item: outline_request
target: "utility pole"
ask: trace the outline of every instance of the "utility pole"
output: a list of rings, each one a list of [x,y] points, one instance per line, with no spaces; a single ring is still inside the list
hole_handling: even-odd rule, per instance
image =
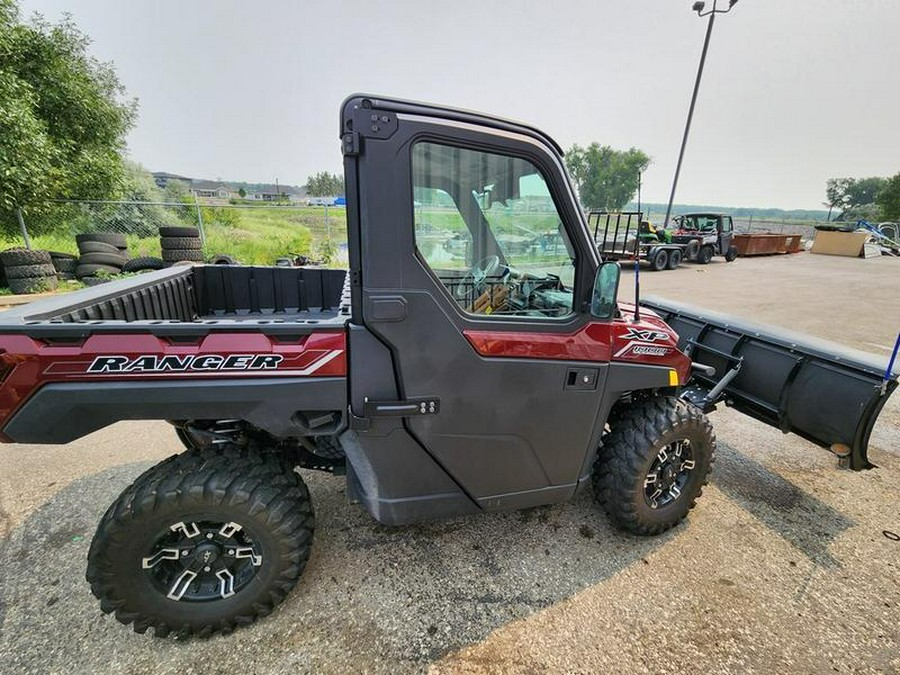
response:
[[[695,2],[692,8],[700,17],[709,16],[709,20],[691,100],[683,137],[665,217],[663,227],[667,228],[671,214],[678,181],[691,126],[694,111],[714,23],[716,14],[729,12],[737,2],[737,0],[728,0],[728,9],[719,9],[717,6],[720,0],[713,0],[713,8],[704,13],[706,2]]]

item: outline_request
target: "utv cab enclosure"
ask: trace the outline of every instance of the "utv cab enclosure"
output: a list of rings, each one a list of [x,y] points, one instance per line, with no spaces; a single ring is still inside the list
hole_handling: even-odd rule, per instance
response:
[[[728,263],[735,260],[738,254],[737,249],[733,244],[734,231],[732,217],[729,215],[712,213],[687,213],[674,218],[676,230],[673,236],[673,242],[684,245],[684,259],[697,262],[701,264],[708,264],[714,256],[723,256]]]
[[[141,475],[110,507],[100,524],[90,549],[87,578],[103,609],[137,630],[202,636],[231,630],[268,613],[293,588],[308,559],[314,528],[313,505],[297,467],[346,474],[348,496],[384,524],[407,524],[429,519],[535,506],[567,500],[589,483],[615,525],[640,534],[658,534],[683,520],[706,482],[716,443],[707,414],[721,401],[845,456],[851,468],[867,468],[868,432],[897,378],[874,358],[794,335],[788,339],[767,329],[656,299],[656,311],[617,303],[619,264],[602,261],[565,171],[561,149],[547,135],[527,125],[443,107],[357,95],[344,101],[339,134],[344,156],[350,271],[226,266],[172,268],[38,302],[0,315],[0,419],[3,441],[61,444],[123,419],[168,419],[186,449]],[[803,401],[816,386],[833,392],[824,401]],[[660,314],[679,325],[680,337]]]

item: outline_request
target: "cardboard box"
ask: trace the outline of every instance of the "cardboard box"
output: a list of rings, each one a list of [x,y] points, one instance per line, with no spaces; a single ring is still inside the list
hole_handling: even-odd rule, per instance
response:
[[[849,232],[817,230],[811,253],[852,257],[858,257],[862,255],[864,246],[869,236],[867,232]]]

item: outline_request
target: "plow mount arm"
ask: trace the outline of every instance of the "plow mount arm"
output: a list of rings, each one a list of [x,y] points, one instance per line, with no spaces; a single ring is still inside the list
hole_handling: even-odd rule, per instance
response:
[[[816,338],[655,296],[643,298],[641,304],[656,313],[679,334],[679,347],[697,364],[691,382],[682,392],[682,397],[708,412],[721,402],[786,433],[794,433],[837,454],[847,466],[855,470],[871,468],[867,453],[870,434],[884,403],[897,386],[898,375],[879,357]]]

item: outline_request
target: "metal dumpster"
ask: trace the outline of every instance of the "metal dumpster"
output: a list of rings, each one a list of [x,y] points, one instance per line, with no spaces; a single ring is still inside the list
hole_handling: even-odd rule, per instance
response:
[[[746,233],[740,234],[736,233],[733,238],[733,243],[737,250],[739,256],[769,255],[774,254],[795,253],[801,251],[801,234],[790,234]]]

